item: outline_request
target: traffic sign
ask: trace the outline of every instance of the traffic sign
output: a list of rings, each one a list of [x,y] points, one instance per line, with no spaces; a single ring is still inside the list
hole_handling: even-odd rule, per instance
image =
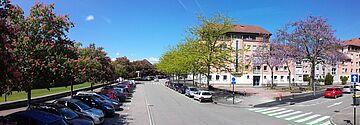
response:
[[[233,77],[231,83],[232,84],[236,84],[236,80],[235,77]]]
[[[358,74],[351,74],[351,82],[359,82],[359,78]]]

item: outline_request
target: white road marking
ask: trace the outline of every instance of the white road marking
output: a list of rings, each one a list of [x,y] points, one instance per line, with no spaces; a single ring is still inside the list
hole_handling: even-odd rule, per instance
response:
[[[312,112],[308,112],[310,113],[306,113],[295,116],[284,119],[286,120],[293,120],[304,116],[312,114]]]
[[[301,113],[301,111],[295,111],[297,112],[292,112],[288,114],[284,114],[279,116],[276,116],[276,118],[281,118],[293,115]]]
[[[328,108],[338,105],[342,104],[342,102],[337,102],[339,103],[335,103],[333,104],[328,106]]]
[[[332,122],[328,121],[322,124],[320,125],[331,125],[331,123]]]
[[[330,116],[326,116],[319,118],[311,122],[310,122],[306,124],[310,125],[316,124],[326,119],[330,118]]]
[[[296,121],[295,122],[299,123],[304,122],[317,117],[322,116],[318,114],[316,114],[302,119],[300,119]]]
[[[264,108],[250,108],[252,109],[247,109],[251,111],[260,110]]]
[[[282,114],[294,111],[295,110],[287,110],[285,111],[280,112],[269,114],[267,115],[272,116],[273,116]]]
[[[264,112],[261,113],[263,114],[267,114],[281,111],[286,110],[285,108],[279,108],[281,109],[272,110]]]
[[[268,108],[260,110],[254,111],[257,112],[262,112],[275,109],[280,108],[278,107],[271,107],[273,108]]]

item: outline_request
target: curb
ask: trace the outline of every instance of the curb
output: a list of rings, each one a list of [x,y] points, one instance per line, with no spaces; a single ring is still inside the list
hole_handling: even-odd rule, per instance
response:
[[[211,103],[214,103],[212,104],[223,106],[237,108],[254,108],[254,106],[237,106],[236,104],[232,105],[233,104],[228,104],[216,102],[215,101]]]

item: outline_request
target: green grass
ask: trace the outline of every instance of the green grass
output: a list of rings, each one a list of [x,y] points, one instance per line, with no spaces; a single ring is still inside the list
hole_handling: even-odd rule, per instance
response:
[[[45,88],[46,89],[34,89],[30,92],[32,92],[32,98],[40,96],[52,94],[61,92],[70,91],[71,87],[69,86],[64,86],[62,87],[56,87],[50,88],[50,92],[49,90]],[[7,96],[7,101],[12,101],[16,100],[25,99],[27,98],[27,93],[24,91],[19,92],[15,91],[13,91],[12,94]],[[89,82],[85,82],[85,83],[74,85],[74,90],[81,88],[90,86],[90,84]],[[0,97],[0,103],[3,102],[4,102],[4,97],[3,95],[1,99]],[[96,86],[95,84],[94,86]]]

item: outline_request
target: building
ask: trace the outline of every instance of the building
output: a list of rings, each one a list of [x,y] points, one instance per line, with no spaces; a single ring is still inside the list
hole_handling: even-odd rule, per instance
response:
[[[231,31],[227,33],[227,39],[221,41],[237,51],[231,54],[235,61],[235,63],[227,65],[235,72],[229,72],[222,70],[212,69],[212,73],[210,77],[210,84],[217,85],[227,85],[231,83],[231,78],[235,76],[237,85],[244,86],[263,86],[271,84],[271,69],[266,65],[260,65],[256,66],[251,63],[253,52],[259,47],[269,43],[269,39],[272,34],[266,30],[258,26],[238,24]],[[336,65],[318,64],[315,70],[315,79],[324,79],[326,74],[329,73],[333,75],[335,84],[341,84],[340,76],[345,76],[349,77],[352,73],[360,73],[360,38],[353,39],[344,41],[345,46],[341,51],[348,56],[351,60],[340,62]],[[304,81],[304,77],[310,76],[311,70],[311,65],[305,61],[303,62],[293,62],[288,65],[276,66],[274,69],[274,83],[280,86],[288,86],[290,78],[292,85],[293,83],[300,84],[307,84],[309,83]],[[206,83],[206,76],[195,75],[195,80],[200,83]],[[243,51],[246,47],[249,51]],[[193,78],[190,74],[189,79]],[[349,78],[347,82],[351,82]],[[291,73],[289,74],[289,69]]]

